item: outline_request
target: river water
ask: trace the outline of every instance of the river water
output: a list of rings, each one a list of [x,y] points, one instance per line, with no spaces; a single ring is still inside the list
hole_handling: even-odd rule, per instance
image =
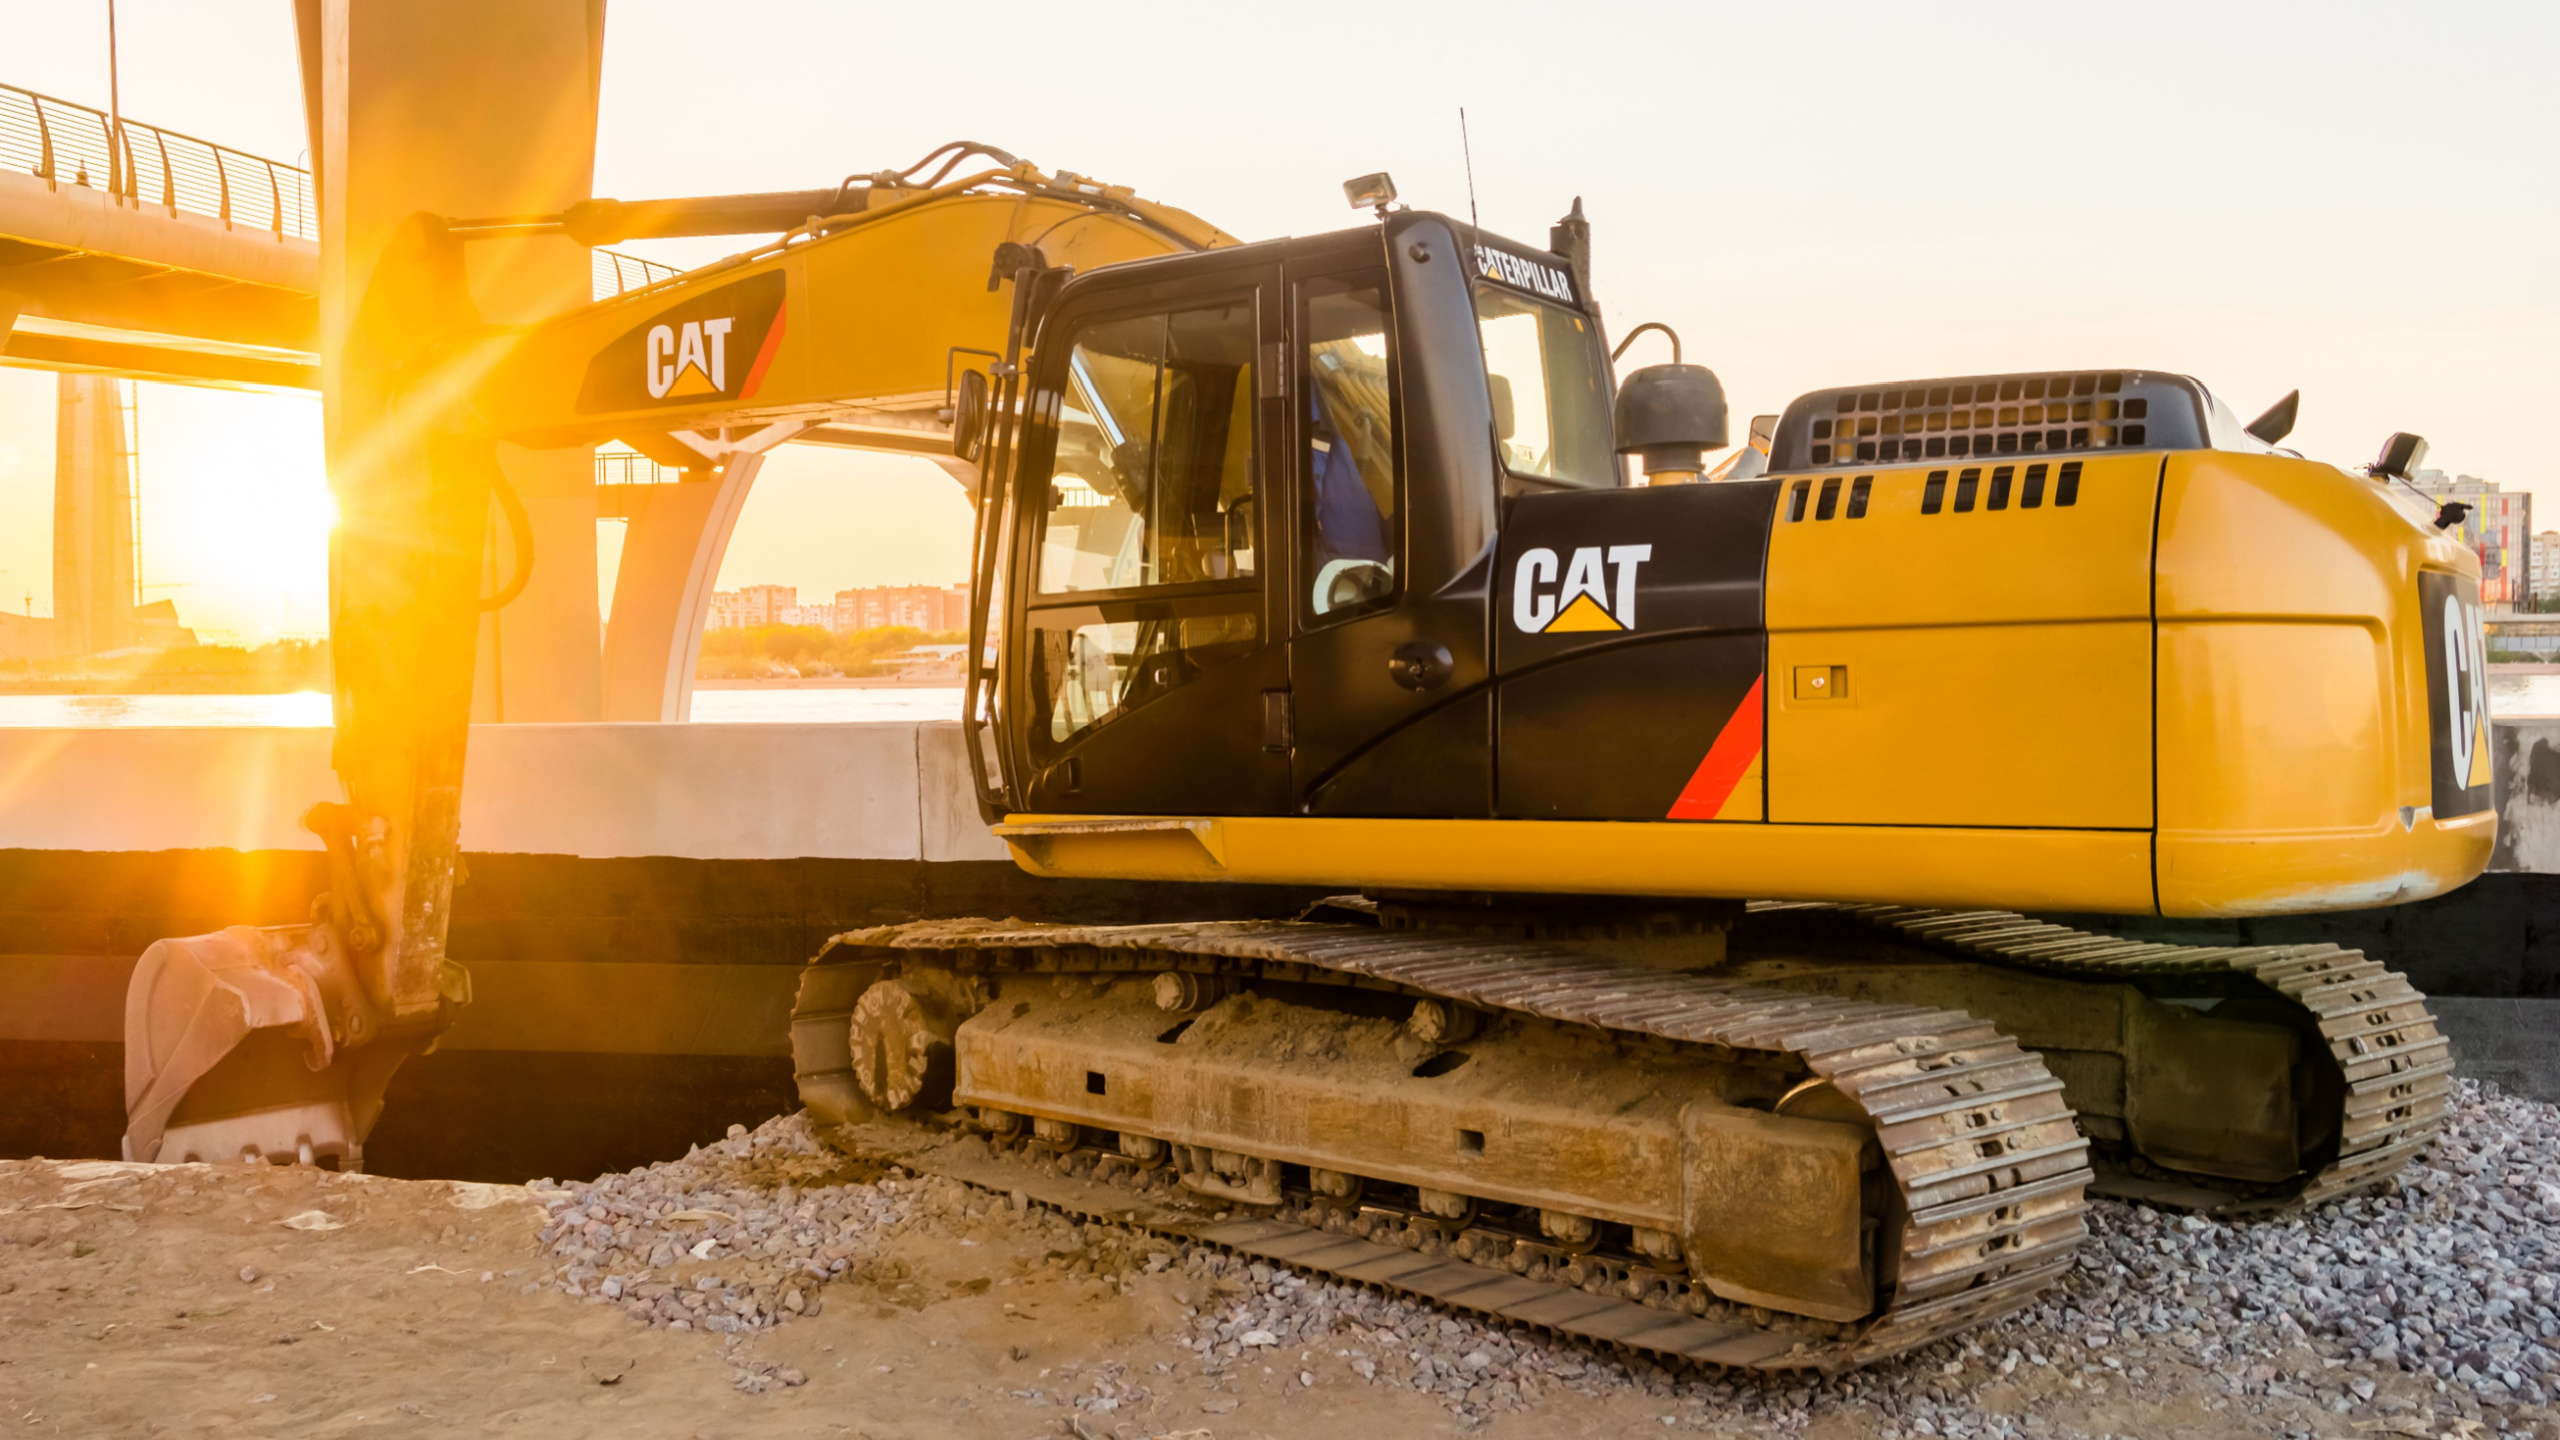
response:
[[[273,695],[0,695],[0,728],[257,727],[326,727],[332,723],[331,699],[326,693],[303,692]],[[963,694],[959,687],[886,686],[833,688],[703,689],[694,694],[693,720],[708,723],[830,723],[959,719]]]

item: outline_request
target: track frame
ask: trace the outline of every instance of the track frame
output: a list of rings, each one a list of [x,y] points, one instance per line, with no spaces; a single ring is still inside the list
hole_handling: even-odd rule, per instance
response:
[[[1870,1314],[1845,1324],[1790,1316],[1715,1294],[1702,1278],[1579,1258],[1521,1234],[1399,1221],[1393,1246],[1351,1231],[1343,1208],[1284,1186],[1279,1204],[1249,1208],[1229,1198],[1164,1194],[1142,1206],[1103,1204],[1151,1227],[1589,1338],[1720,1365],[1838,1370],[1902,1352],[2023,1305],[2070,1264],[2084,1231],[2087,1148],[2040,1057],[1964,1013],[1769,990],[1608,959],[1561,942],[1303,921],[1100,927],[939,920],[840,935],[813,963],[793,1022],[804,1092],[817,1119],[864,1123],[842,1132],[869,1153],[888,1153],[959,1178],[1020,1188],[1032,1164],[1003,1136],[977,1136],[876,1117],[827,1039],[847,1024],[859,991],[914,968],[966,976],[998,993],[1013,978],[1194,976],[1237,987],[1333,986],[1413,1005],[1426,1000],[1731,1062],[1755,1059],[1813,1083],[1873,1132],[1892,1191],[1880,1212],[1878,1298]],[[1121,1157],[1104,1153],[1076,1180],[1115,1179]],[[1082,1118],[1032,1115],[1053,1138]],[[1074,1165],[1078,1147],[1052,1145],[1048,1163]]]

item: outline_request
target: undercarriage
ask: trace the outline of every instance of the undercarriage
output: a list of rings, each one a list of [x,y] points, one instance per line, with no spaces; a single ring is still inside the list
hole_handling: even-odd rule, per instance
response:
[[[2436,1127],[2450,1067],[2413,991],[2359,956],[2322,946],[2232,952],[2138,945],[2005,916],[1778,906],[1531,906],[1479,897],[1379,897],[1328,902],[1300,921],[1085,927],[978,921],[927,922],[841,935],[810,966],[793,1019],[803,1103],[834,1143],[1027,1197],[1556,1331],[1722,1366],[1841,1369],[1894,1354],[2024,1305],[2072,1261],[2090,1190],[2218,1211],[2283,1209],[2383,1179]]]
[[[1905,908],[1753,905],[1738,934],[1734,977],[1818,993],[1955,1006],[1985,1017],[2042,1055],[2059,1079],[2096,1156],[2097,1192],[2234,1217],[2300,1208],[2383,1181],[2426,1147],[2438,1127],[2452,1086],[2453,1060],[2418,990],[2380,964],[2332,944],[2234,947],[2132,942],[1997,911],[1954,913]]]
[[[1946,1010],[1793,993],[1620,961],[1564,941],[1305,921],[1087,928],[937,921],[840,936],[806,976],[793,1030],[803,1098],[822,1125],[905,1117],[921,1162],[952,1174],[950,1138],[1002,1174],[970,1176],[1250,1251],[1557,1329],[1727,1365],[1839,1368],[1904,1350],[2023,1304],[2069,1261],[2082,1235],[2087,1150],[2044,1063],[1983,1022]],[[1117,1182],[1106,1200],[1041,1187],[1050,1179]]]

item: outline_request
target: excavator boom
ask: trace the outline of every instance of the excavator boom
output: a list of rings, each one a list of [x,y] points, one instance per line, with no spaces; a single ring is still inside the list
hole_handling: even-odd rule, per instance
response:
[[[1089,269],[1234,244],[1234,238],[1185,213],[1081,177],[1054,178],[1020,162],[913,189],[880,186],[796,195],[621,205],[665,232],[786,214],[804,202],[852,203],[847,213],[802,213],[780,240],[542,324],[521,337],[476,393],[478,415],[493,433],[523,445],[556,446],[619,439],[669,464],[701,469],[825,424],[883,433],[883,448],[896,448],[895,435],[947,437],[956,371],[1000,355],[1013,309],[1012,282],[1022,269]]]

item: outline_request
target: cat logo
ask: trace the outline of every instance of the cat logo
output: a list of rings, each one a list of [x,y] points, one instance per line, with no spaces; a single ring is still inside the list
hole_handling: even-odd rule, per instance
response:
[[[2486,729],[2487,708],[2481,619],[2478,607],[2448,593],[2442,601],[2441,612],[2448,717],[2445,729],[2449,749],[2450,773],[2456,784],[2467,790],[2488,783],[2490,768]]]
[[[1512,621],[1524,633],[1621,632],[1635,630],[1638,568],[1651,558],[1651,545],[1580,546],[1563,561],[1555,550],[1543,547],[1531,548],[1520,555],[1515,569],[1512,599]]]
[[[1578,304],[1572,273],[1564,269],[1477,243],[1474,247],[1479,275],[1486,279],[1566,304]]]
[[[599,349],[589,363],[577,406],[582,414],[702,404],[706,401],[755,399],[779,353],[787,330],[786,277],[775,269],[698,295],[646,315]]]
[[[646,386],[652,399],[725,393],[726,389],[726,341],[735,321],[733,316],[683,322],[680,332],[666,323],[653,326],[646,332]]]
[[[2423,570],[2418,579],[2427,660],[2432,759],[2431,818],[2442,821],[2489,810],[2494,767],[2489,740],[2484,630],[2476,581],[2439,572]]]

